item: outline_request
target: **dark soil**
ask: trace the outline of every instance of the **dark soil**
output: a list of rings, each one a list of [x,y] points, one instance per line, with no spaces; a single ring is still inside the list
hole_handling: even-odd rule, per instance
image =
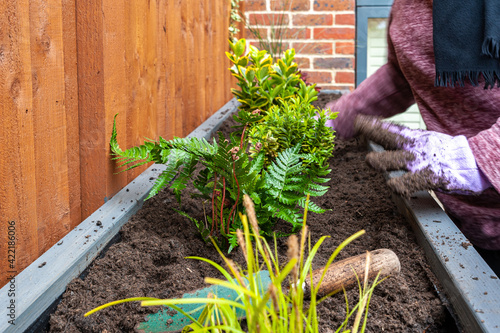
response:
[[[331,161],[331,190],[324,196],[315,200],[318,205],[332,210],[321,215],[309,214],[308,223],[314,242],[324,235],[330,236],[316,255],[314,269],[323,266],[335,248],[347,237],[364,228],[367,233],[341,252],[340,259],[381,248],[392,249],[398,256],[401,263],[401,272],[399,276],[389,278],[376,289],[371,300],[367,332],[453,332],[455,328],[437,292],[440,288],[429,269],[422,249],[418,246],[412,230],[391,201],[391,194],[382,175],[368,167],[365,162],[366,144],[355,140],[347,141],[337,140],[335,154]],[[95,261],[84,278],[77,278],[70,283],[56,311],[50,318],[50,332],[133,332],[135,326],[144,319],[145,315],[156,310],[151,308],[141,308],[138,303],[115,306],[84,319],[83,314],[93,308],[109,301],[132,297],[146,296],[162,298],[180,297],[183,293],[204,287],[204,277],[222,277],[215,269],[203,262],[184,258],[188,256],[200,256],[222,263],[213,246],[208,246],[200,237],[193,223],[177,214],[174,210],[178,206],[173,194],[166,190],[145,203],[143,207],[120,231],[121,240],[112,246],[103,257]],[[319,304],[320,332],[333,332],[345,318],[345,302],[343,294],[338,294]],[[210,208],[186,195],[182,198],[184,210],[202,219],[204,212]],[[355,305],[357,290],[350,290],[348,294],[349,306]],[[286,239],[278,239],[278,245],[283,256],[286,252]],[[243,263],[240,251],[233,251],[230,256],[235,261]],[[332,96],[322,94],[319,104],[324,105]],[[223,129],[228,130],[229,124],[224,124]]]

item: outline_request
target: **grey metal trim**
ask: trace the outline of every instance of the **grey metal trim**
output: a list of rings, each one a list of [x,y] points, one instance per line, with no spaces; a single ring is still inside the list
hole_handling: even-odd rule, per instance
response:
[[[409,200],[393,194],[393,199],[401,212],[407,219],[412,226],[420,245],[425,252],[432,270],[437,277],[454,309],[465,332],[500,332],[500,281],[495,274],[432,196],[427,192],[418,192]],[[373,143],[369,143],[369,148],[374,151],[383,151],[382,147]],[[401,172],[393,172],[386,175],[389,178],[401,176]]]
[[[382,7],[375,7],[358,7],[356,13],[356,87],[367,77],[367,45],[368,23],[368,18],[385,18],[389,16],[391,7],[390,6]]]
[[[321,89],[321,94],[342,94],[340,95],[346,94],[350,92],[351,91],[347,89],[339,90],[335,90]]]
[[[357,7],[368,6],[372,7],[375,6],[392,6],[393,2],[393,0],[357,0],[356,5]]]
[[[164,165],[155,165],[150,167],[129,184],[70,232],[56,244],[15,277],[15,298],[8,297],[9,283],[0,290],[0,332],[22,332],[29,328],[38,318],[64,291],[71,280],[80,275],[136,211],[140,209],[155,180],[164,169]],[[220,126],[237,108],[240,104],[233,98],[188,136],[209,139]],[[15,299],[15,326],[8,323],[8,307],[11,299]]]

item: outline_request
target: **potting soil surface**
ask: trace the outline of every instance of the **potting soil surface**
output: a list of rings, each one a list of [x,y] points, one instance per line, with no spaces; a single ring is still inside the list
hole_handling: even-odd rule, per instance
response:
[[[314,260],[314,268],[322,267],[336,247],[345,239],[361,229],[366,230],[366,234],[346,247],[339,255],[340,259],[364,253],[368,250],[386,248],[395,252],[401,263],[401,273],[382,282],[375,290],[370,303],[367,332],[455,332],[456,328],[445,306],[446,301],[440,298],[441,287],[430,270],[423,251],[419,246],[409,224],[397,211],[383,176],[366,165],[367,144],[355,139],[346,141],[337,139],[334,156],[330,161],[331,171],[330,189],[325,195],[312,201],[323,207],[331,210],[323,214],[310,213],[307,220],[313,243],[325,234],[330,237],[324,242]],[[205,243],[201,238],[194,224],[173,210],[179,207],[172,192],[167,189],[145,203],[141,209],[120,231],[121,240],[116,243],[100,258],[96,259],[86,273],[69,284],[55,313],[51,315],[49,332],[132,332],[148,313],[156,312],[159,308],[143,308],[137,302],[119,305],[101,311],[87,318],[82,317],[84,313],[107,302],[125,298],[145,296],[161,298],[173,298],[205,286],[204,277],[223,277],[213,267],[203,262],[184,258],[191,256],[201,256],[223,264],[214,247]],[[346,310],[344,295],[340,293],[329,298],[319,305],[320,332],[335,332],[345,318]],[[210,214],[210,205],[189,197],[189,187],[182,199],[182,209],[202,220],[205,213]],[[282,262],[286,260],[286,238],[278,238],[278,245]],[[355,288],[347,292],[350,307],[354,306],[359,291]],[[323,106],[337,95],[322,94],[316,105]],[[235,261],[243,264],[244,260],[238,248],[228,256]],[[221,131],[228,133],[234,123],[231,119],[223,125]],[[277,225],[277,229],[287,229],[287,224],[282,222]]]

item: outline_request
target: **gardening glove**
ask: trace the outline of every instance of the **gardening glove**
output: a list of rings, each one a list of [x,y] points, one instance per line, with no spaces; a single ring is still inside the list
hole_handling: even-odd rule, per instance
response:
[[[451,136],[437,132],[421,130],[413,130],[406,127],[386,122],[382,122],[380,118],[360,115],[356,118],[354,126],[358,134],[363,134],[369,139],[384,146],[388,151],[377,153],[373,152],[368,154],[366,158],[367,163],[374,168],[382,171],[397,170],[403,169],[409,172],[402,176],[388,180],[388,185],[399,194],[409,198],[411,193],[422,190],[437,190],[445,192],[460,194],[477,194],[492,186],[477,165],[465,135]]]

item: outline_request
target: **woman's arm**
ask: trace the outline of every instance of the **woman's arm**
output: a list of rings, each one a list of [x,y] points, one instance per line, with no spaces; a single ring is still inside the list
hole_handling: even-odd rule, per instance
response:
[[[353,128],[354,120],[358,114],[378,116],[386,118],[405,111],[414,103],[413,95],[410,87],[399,66],[389,33],[388,36],[388,63],[381,67],[372,75],[365,80],[352,92],[325,106],[333,112],[339,112],[338,116],[333,122],[333,126],[339,136],[345,138],[350,138],[355,134]],[[389,22],[389,27],[392,20],[390,17]]]

